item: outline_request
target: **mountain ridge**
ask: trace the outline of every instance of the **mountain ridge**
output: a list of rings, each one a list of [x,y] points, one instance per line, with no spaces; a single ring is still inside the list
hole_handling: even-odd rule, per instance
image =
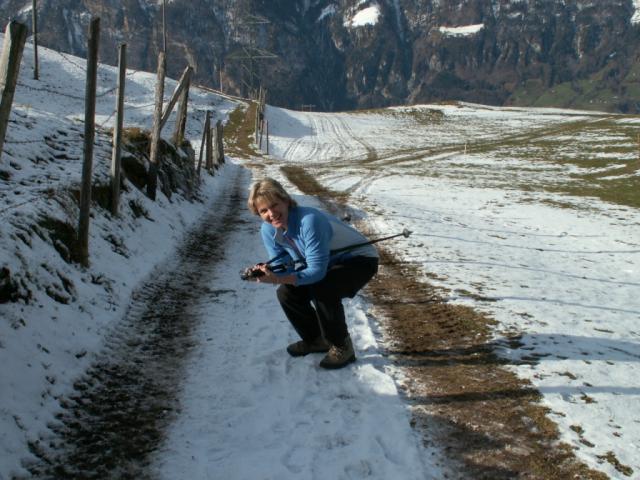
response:
[[[458,100],[497,105],[548,106],[581,108],[623,112],[640,112],[640,88],[637,84],[640,30],[634,20],[637,16],[634,0],[578,0],[569,4],[559,0],[344,0],[340,1],[318,0],[173,0],[166,3],[168,74],[177,77],[188,62],[194,67],[196,82],[244,96],[259,83],[267,87],[271,104],[292,108],[309,107],[328,111],[370,108],[448,100]],[[102,17],[101,62],[116,64],[118,42],[129,43],[129,66],[144,70],[155,71],[157,54],[162,45],[162,2],[145,0],[41,0],[38,5],[41,45],[82,56],[86,48],[86,27],[91,16]],[[6,0],[0,4],[0,15],[30,24],[31,0]]]

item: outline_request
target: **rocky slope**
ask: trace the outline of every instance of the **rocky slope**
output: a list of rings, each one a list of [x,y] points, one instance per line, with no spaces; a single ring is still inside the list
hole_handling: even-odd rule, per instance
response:
[[[380,0],[167,0],[166,10],[168,37],[169,74],[177,78],[187,62],[195,66],[197,82],[218,87],[221,82],[225,91],[242,95],[261,81],[270,91],[270,103],[296,108],[306,104],[321,110],[363,108],[438,100],[463,100],[493,104],[554,105],[622,111],[640,111],[640,89],[636,78],[640,28],[632,19],[635,13],[634,0]],[[50,47],[80,55],[85,50],[87,25],[91,14],[102,18],[101,61],[115,64],[117,43],[128,42],[131,68],[155,70],[157,53],[162,44],[161,0],[38,0],[40,43]],[[30,0],[1,0],[0,12],[5,19],[21,19],[30,24]]]

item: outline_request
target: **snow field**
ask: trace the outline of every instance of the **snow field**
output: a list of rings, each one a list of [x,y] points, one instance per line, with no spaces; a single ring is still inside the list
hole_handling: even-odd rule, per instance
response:
[[[409,229],[415,231],[411,238],[390,247],[404,259],[423,267],[425,280],[449,290],[449,301],[466,304],[490,314],[500,323],[494,335],[521,333],[523,345],[517,349],[499,352],[515,361],[510,368],[540,389],[552,419],[559,424],[563,440],[573,446],[581,460],[617,479],[622,474],[603,458],[612,451],[618,461],[640,475],[640,417],[635,406],[640,404],[640,328],[640,300],[637,293],[640,282],[640,213],[634,208],[610,204],[594,198],[557,194],[535,188],[539,185],[566,184],[574,173],[586,171],[580,164],[544,162],[526,142],[540,142],[529,130],[542,127],[545,140],[568,129],[561,146],[581,158],[596,148],[605,163],[607,149],[620,148],[621,137],[611,133],[612,125],[631,122],[591,113],[556,110],[499,108],[460,104],[424,106],[425,111],[441,111],[427,123],[413,122],[420,107],[399,107],[390,111],[405,112],[405,117],[376,112],[369,114],[318,114],[269,109],[267,113],[272,128],[271,151],[285,162],[313,168],[319,181],[334,190],[349,192],[351,204],[371,213],[365,218],[373,231],[382,234]],[[464,151],[476,139],[503,141],[505,146],[479,153]],[[518,365],[522,358],[537,358],[535,365]],[[613,158],[621,162],[634,159],[622,153]],[[585,137],[578,128],[589,129]]]

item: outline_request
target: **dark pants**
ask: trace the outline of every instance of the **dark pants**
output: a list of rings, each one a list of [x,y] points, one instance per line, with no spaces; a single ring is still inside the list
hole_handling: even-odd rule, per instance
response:
[[[322,335],[332,344],[342,346],[348,333],[342,299],[347,297],[351,298],[376,274],[378,267],[378,260],[374,258],[361,256],[352,258],[340,264],[335,265],[329,268],[325,277],[320,281],[314,284],[301,286],[281,285],[277,290],[277,297],[288,319],[303,340],[310,342]]]

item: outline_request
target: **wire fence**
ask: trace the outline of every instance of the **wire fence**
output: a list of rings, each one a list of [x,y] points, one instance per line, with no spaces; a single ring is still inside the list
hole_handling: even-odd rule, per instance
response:
[[[113,72],[113,67],[97,64],[97,36],[99,36],[99,18],[92,19],[89,38],[89,57],[86,62],[64,52],[56,52],[48,56],[39,71],[45,74],[49,66],[50,76],[61,78],[64,74],[77,83],[82,76],[86,76],[86,91],[84,95],[74,94],[73,89],[64,90],[55,86],[55,82],[46,83],[36,74],[31,82],[23,77],[22,81],[17,78],[13,79],[12,85],[18,86],[22,94],[28,97],[31,92],[35,96],[46,97],[46,103],[53,102],[68,103],[71,99],[76,105],[91,100],[94,114],[96,101],[113,97],[115,108],[109,108],[98,124],[91,118],[92,131],[99,135],[94,136],[92,132],[90,141],[86,137],[87,133],[80,130],[71,134],[63,125],[58,128],[63,137],[48,133],[39,138],[28,138],[29,134],[25,130],[32,130],[41,115],[30,115],[31,112],[41,112],[46,115],[56,114],[51,109],[42,110],[29,105],[13,104],[10,108],[13,113],[13,118],[7,118],[5,124],[10,123],[20,128],[12,128],[15,135],[26,134],[17,138],[6,138],[4,144],[8,146],[33,145],[46,145],[40,154],[35,149],[27,154],[32,155],[31,161],[35,164],[46,164],[60,160],[82,161],[91,163],[92,153],[86,159],[86,150],[93,151],[86,145],[99,145],[103,150],[107,142],[105,138],[110,125],[122,106],[122,97],[116,105],[115,98],[118,91],[118,85],[125,79],[136,75],[140,70],[128,69],[118,81],[118,71]],[[5,200],[5,205],[0,210],[0,216],[4,217],[7,213],[29,204],[46,200],[69,189],[70,185],[77,183],[74,179],[75,173],[60,164],[63,175],[52,177],[49,167],[34,164],[37,173],[26,178],[22,177],[18,182],[10,182],[11,175],[7,175],[4,179],[9,185],[5,188],[0,188],[0,192]],[[168,116],[179,98],[184,102],[184,107],[180,109],[179,117],[176,121],[176,128],[183,128],[186,123],[188,94],[190,75],[188,66],[168,104],[165,108],[165,98],[157,99],[151,103],[137,105],[129,104],[124,107],[127,111],[155,110],[160,108],[162,119],[158,130],[161,130]],[[147,144],[153,152],[153,143],[159,141],[160,136],[142,141],[124,141],[124,147],[136,149]],[[83,115],[66,114],[65,118],[80,125],[90,120]],[[18,66],[25,58],[21,45],[17,62],[12,63],[14,70],[18,72]],[[83,164],[82,173],[82,189],[81,200],[82,206],[87,181]],[[120,153],[115,153],[120,147],[119,140],[113,144],[112,160],[120,157]],[[154,184],[153,191],[146,189],[151,199],[155,199],[155,181],[150,177],[149,182]],[[216,165],[211,164],[210,173],[225,159],[221,154]],[[120,189],[115,189],[113,193],[115,199],[116,211]],[[156,82],[166,82],[158,71]],[[140,114],[152,117],[154,113],[150,111]],[[31,42],[33,48],[38,49],[33,36]],[[192,118],[199,125],[202,121],[200,117]],[[97,92],[103,85],[114,85]],[[175,132],[176,138],[182,138],[183,133]],[[15,153],[7,150],[7,154],[15,158]],[[33,68],[38,64],[36,52]],[[150,169],[149,173],[157,171],[157,166]],[[125,47],[121,47],[120,54],[125,53]],[[112,186],[119,183],[111,179]],[[29,199],[17,197],[25,194]],[[154,127],[159,120],[154,117]],[[154,159],[149,156],[148,160],[153,163]],[[20,153],[24,160],[25,151]],[[104,101],[98,102],[104,107]],[[9,197],[10,191],[15,194]],[[223,138],[219,138],[220,146]],[[202,109],[196,107],[196,112]],[[18,105],[23,108],[14,108]],[[17,202],[8,205],[12,201]],[[85,217],[81,211],[81,217]]]
[[[6,139],[4,143],[15,145],[28,144],[47,143],[47,137],[39,139],[17,140]],[[106,126],[111,120],[117,112],[117,109],[113,109],[106,119],[102,122],[96,125],[96,128],[102,130],[106,129]],[[154,106],[154,102],[149,104],[137,105],[127,105],[127,110],[132,110],[150,108]],[[82,143],[83,139],[65,139],[65,143]],[[192,121],[203,123],[200,118],[196,117]],[[10,123],[19,123],[15,120],[9,120]],[[83,121],[83,118],[78,118],[79,121]]]

